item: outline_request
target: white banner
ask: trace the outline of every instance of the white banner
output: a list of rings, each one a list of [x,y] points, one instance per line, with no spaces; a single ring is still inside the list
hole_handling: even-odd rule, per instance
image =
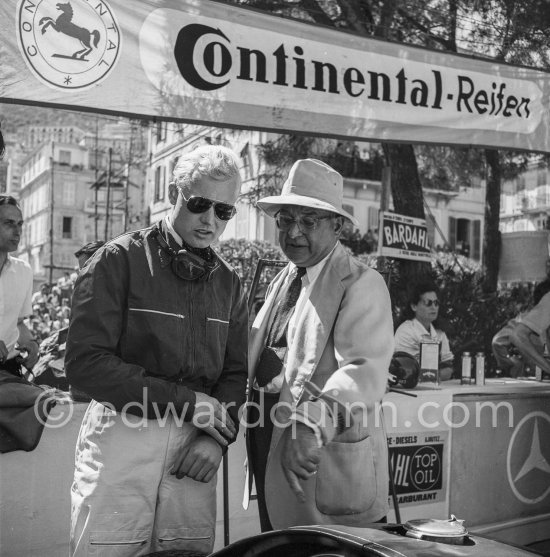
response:
[[[0,60],[0,101],[29,103],[218,125],[325,135],[341,138],[489,146],[550,152],[549,125],[549,73],[365,38],[316,25],[297,22],[238,7],[205,0],[67,0],[2,0],[0,7]]]

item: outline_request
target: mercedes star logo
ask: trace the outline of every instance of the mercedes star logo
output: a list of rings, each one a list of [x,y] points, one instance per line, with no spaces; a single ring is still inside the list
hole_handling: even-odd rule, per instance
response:
[[[542,411],[535,411],[526,415],[517,425],[510,439],[507,456],[507,475],[510,486],[516,498],[527,504],[535,504],[546,498],[550,493],[550,453],[548,449],[550,446],[547,442],[541,446],[541,439],[548,440],[550,433],[550,416]]]

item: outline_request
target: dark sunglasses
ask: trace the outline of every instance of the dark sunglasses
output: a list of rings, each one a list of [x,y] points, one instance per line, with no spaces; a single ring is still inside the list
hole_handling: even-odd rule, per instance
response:
[[[433,307],[431,306],[438,307],[439,307],[440,303],[438,300],[424,300],[423,303],[428,307]]]
[[[209,210],[213,206],[216,217],[221,220],[226,221],[230,220],[235,215],[237,211],[234,205],[231,205],[226,203],[213,200],[205,197],[192,195],[187,199],[180,189],[181,194],[187,205],[187,209],[192,213],[197,214],[203,213]]]

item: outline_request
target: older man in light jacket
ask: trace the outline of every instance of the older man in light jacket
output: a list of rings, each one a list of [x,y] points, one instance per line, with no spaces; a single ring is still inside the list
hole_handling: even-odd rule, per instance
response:
[[[247,441],[249,472],[245,505],[254,478],[257,491],[262,531],[295,525],[328,523],[362,526],[370,522],[385,520],[388,509],[388,476],[387,447],[378,405],[386,389],[388,368],[393,351],[393,331],[389,293],[381,275],[349,255],[338,241],[346,218],[358,224],[343,207],[343,178],[334,169],[319,160],[305,159],[294,164],[279,196],[266,197],[258,202],[261,209],[276,220],[281,248],[290,261],[270,285],[265,302],[252,325],[249,354],[249,404]]]

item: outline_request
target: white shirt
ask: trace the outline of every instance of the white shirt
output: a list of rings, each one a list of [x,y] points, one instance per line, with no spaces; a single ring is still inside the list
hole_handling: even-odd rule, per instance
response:
[[[302,278],[302,285],[295,309],[289,320],[287,332],[287,345],[290,346],[296,332],[296,324],[299,316],[302,312],[306,303],[310,296],[315,283],[317,279],[327,262],[334,249],[334,247],[326,257],[316,264],[306,268],[306,272]],[[265,391],[271,393],[280,393],[284,381],[285,367],[284,365],[279,375],[265,386]],[[288,275],[285,280],[280,286],[278,295],[280,298],[280,294],[285,288],[286,284],[293,280],[295,276],[297,267],[291,261]],[[276,308],[281,301],[279,298],[273,305],[271,317],[273,316]]]
[[[412,319],[405,321],[399,326],[395,333],[395,345],[394,352],[402,351],[412,355],[419,361],[420,349],[420,345],[423,338],[429,336],[431,340],[439,342],[441,347],[440,354],[441,363],[453,359],[453,355],[450,349],[448,338],[444,332],[436,329],[431,324],[429,333],[424,326],[415,318]]]
[[[0,338],[5,344],[8,350],[8,359],[15,357],[18,353],[15,349],[19,336],[19,331],[17,325],[17,321],[32,314],[32,303],[33,275],[32,270],[28,263],[8,254],[4,267],[0,274]]]
[[[518,318],[517,321],[522,323],[540,336],[543,342],[545,342],[546,334],[547,329],[550,327],[550,292],[542,297],[537,304],[530,310],[521,314]]]

